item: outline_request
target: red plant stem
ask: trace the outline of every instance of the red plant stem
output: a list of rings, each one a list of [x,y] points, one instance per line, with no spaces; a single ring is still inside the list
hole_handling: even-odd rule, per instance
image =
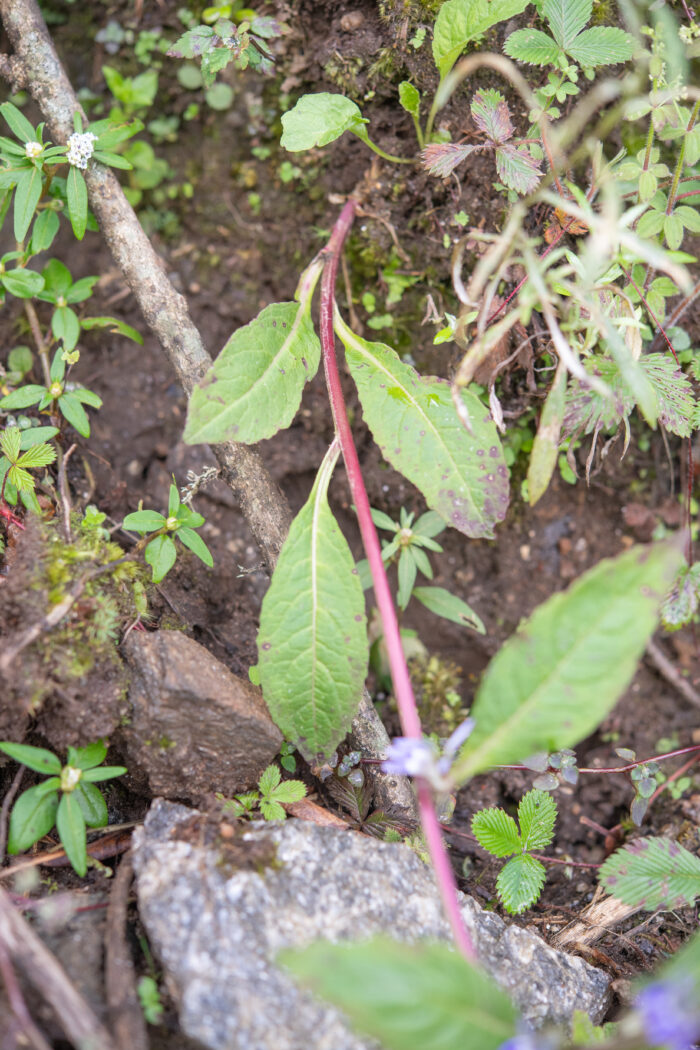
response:
[[[326,258],[321,289],[320,324],[325,376],[332,413],[342,452],[364,547],[372,575],[375,595],[381,619],[401,725],[405,736],[419,740],[422,735],[421,724],[403,651],[397,617],[382,558],[380,544],[374,524],[348,417],[336,358],[333,319],[336,281],[340,254],[354,217],[355,203],[351,198],[343,208],[323,254]],[[423,779],[417,779],[418,802],[421,821],[445,911],[457,946],[468,960],[475,961],[476,955],[471,939],[460,912],[456,881],[442,837],[430,787]]]
[[[700,759],[700,755],[696,754],[669,776],[667,780],[656,788],[649,800],[649,807],[654,802],[661,793],[673,782],[678,779],[684,774]]]
[[[680,368],[680,363],[678,359],[677,354],[662,324],[651,309],[649,305],[644,292],[639,288],[632,275],[623,265],[621,269],[627,279],[632,285],[639,295],[642,302],[657,328],[658,332],[666,343],[676,363]]]
[[[690,746],[666,753],[635,761],[627,765],[618,767],[596,768],[578,768],[579,774],[606,774],[627,772],[641,765],[653,762],[658,762],[663,760],[681,755],[700,751],[700,744]],[[500,765],[494,768],[504,769],[521,770],[529,770],[528,766],[512,764],[514,765]],[[530,772],[537,772],[531,769]]]
[[[600,864],[578,861],[562,858],[556,858],[536,853],[529,854],[542,862],[574,867],[597,869],[603,865]],[[476,836],[453,827],[449,824],[441,823],[440,826],[443,831],[456,836],[473,842],[478,843]]]

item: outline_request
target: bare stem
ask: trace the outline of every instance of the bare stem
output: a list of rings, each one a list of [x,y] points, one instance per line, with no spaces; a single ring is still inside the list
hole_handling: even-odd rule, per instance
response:
[[[326,260],[322,281],[320,317],[324,367],[329,398],[337,434],[340,442],[363,543],[372,574],[375,595],[381,618],[397,704],[403,732],[407,737],[421,739],[422,730],[400,636],[398,621],[382,558],[380,543],[371,515],[370,506],[346,410],[335,350],[334,320],[335,290],[340,254],[354,217],[355,202],[351,199],[343,208],[324,253]],[[419,808],[422,825],[446,914],[457,945],[466,958],[473,961],[476,956],[470,936],[461,917],[456,882],[442,837],[430,787],[423,779],[417,782]]]

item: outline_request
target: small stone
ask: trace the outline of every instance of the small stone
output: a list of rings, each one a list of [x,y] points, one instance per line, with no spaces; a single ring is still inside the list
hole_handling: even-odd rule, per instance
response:
[[[130,721],[123,733],[129,772],[147,776],[151,792],[172,798],[195,800],[210,792],[221,792],[226,796],[252,788],[278,751],[284,737],[271,720],[259,689],[235,676],[200,644],[180,632],[163,630],[152,633],[131,633],[125,645],[126,658],[133,675],[129,693]]]
[[[341,29],[345,32],[353,32],[360,28],[364,22],[365,18],[364,13],[358,10],[348,12],[341,17],[340,22]]]

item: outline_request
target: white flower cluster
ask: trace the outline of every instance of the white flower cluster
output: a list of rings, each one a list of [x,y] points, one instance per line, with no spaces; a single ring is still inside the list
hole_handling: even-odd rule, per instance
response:
[[[33,159],[37,157],[41,154],[43,147],[41,143],[37,141],[29,141],[25,143],[25,154],[27,158]]]
[[[87,163],[94,151],[94,143],[98,137],[89,131],[84,133],[73,133],[68,140],[68,147],[67,160],[69,164],[74,166],[83,170],[87,168]]]

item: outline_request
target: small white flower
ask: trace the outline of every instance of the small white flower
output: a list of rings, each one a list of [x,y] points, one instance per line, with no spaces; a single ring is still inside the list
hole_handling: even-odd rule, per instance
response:
[[[97,141],[97,136],[90,132],[80,133],[77,132],[72,134],[68,140],[68,147],[67,160],[69,164],[83,170],[87,168],[87,163],[94,151],[94,142]]]
[[[41,143],[37,141],[30,141],[25,144],[25,153],[26,157],[33,159],[37,157],[41,154],[43,147]]]
[[[61,788],[62,792],[71,792],[76,788],[82,776],[82,771],[78,768],[67,765],[62,768],[60,776]]]

